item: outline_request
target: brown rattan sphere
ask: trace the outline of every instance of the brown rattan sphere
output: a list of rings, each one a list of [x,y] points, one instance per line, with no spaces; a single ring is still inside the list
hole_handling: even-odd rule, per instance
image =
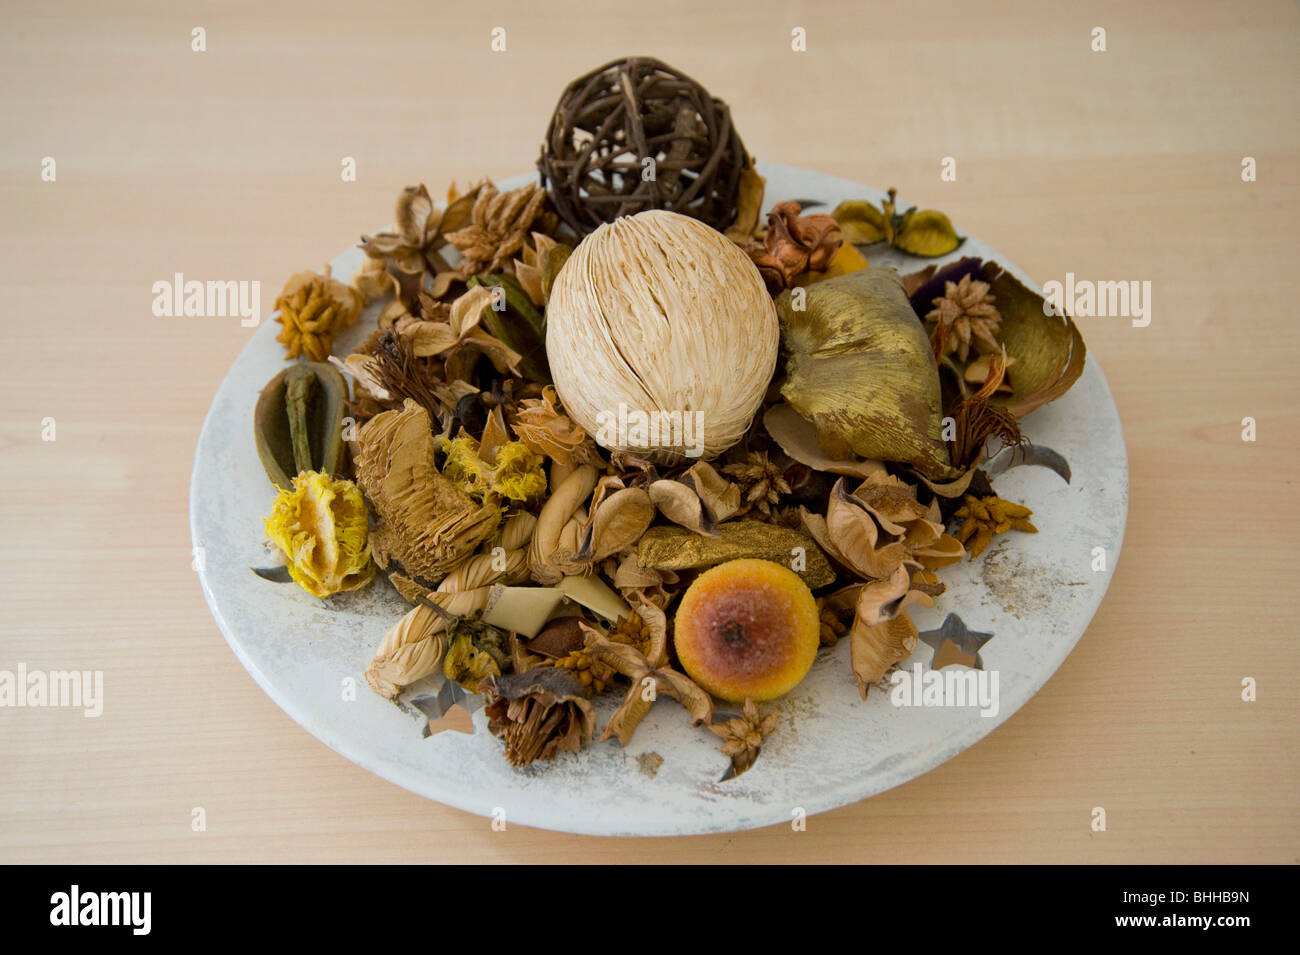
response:
[[[571,82],[559,99],[537,164],[555,211],[581,237],[605,222],[650,209],[664,209],[691,216],[724,231],[735,218],[740,175],[750,159],[732,124],[729,107],[689,77],[656,59],[636,57],[613,61]],[[644,160],[654,158],[653,169]]]

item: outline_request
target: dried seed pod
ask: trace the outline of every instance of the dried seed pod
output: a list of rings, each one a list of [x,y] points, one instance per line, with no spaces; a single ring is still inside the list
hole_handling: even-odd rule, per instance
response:
[[[343,459],[342,423],[347,397],[346,385],[340,373],[330,363],[298,362],[279,373],[264,387],[255,406],[254,427],[257,452],[269,479],[281,489],[292,489],[292,477],[306,471],[338,474]]]

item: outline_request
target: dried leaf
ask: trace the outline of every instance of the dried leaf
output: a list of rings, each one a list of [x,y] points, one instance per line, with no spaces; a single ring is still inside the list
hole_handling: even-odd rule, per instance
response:
[[[869,687],[879,683],[889,670],[908,657],[914,651],[918,638],[918,631],[908,615],[903,611],[895,617],[873,625],[856,618],[850,631],[852,670],[863,699],[866,698]]]
[[[844,242],[853,245],[868,245],[883,241],[886,237],[885,219],[880,209],[874,204],[866,200],[847,200],[839,204],[832,213],[832,217],[836,220],[840,227]]]
[[[913,210],[905,214],[894,241],[894,246],[912,255],[932,258],[948,254],[960,245],[961,239],[949,219],[944,213],[933,210]]]

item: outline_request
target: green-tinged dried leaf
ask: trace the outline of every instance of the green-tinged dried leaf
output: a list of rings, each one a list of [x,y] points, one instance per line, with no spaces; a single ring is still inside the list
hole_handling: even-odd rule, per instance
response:
[[[894,240],[894,246],[912,255],[927,257],[936,257],[948,254],[960,246],[961,240],[950,220],[944,213],[933,210],[913,210],[905,214]]]
[[[831,215],[839,223],[843,240],[847,243],[854,245],[874,244],[886,239],[886,230],[885,219],[880,208],[866,200],[849,200],[839,203]]]
[[[997,298],[1001,320],[999,338],[1013,364],[1009,365],[1005,378],[1013,388],[1010,396],[994,395],[989,401],[1002,406],[1019,418],[1066,393],[1083,372],[1086,359],[1086,346],[1077,326],[1068,316],[1044,315],[1044,298],[1029,289],[1008,271],[992,263],[985,267],[992,291]]]
[[[300,362],[290,366],[273,378],[263,389],[255,406],[254,419],[255,438],[258,455],[270,480],[282,489],[292,489],[292,478],[305,470],[337,474],[343,459],[342,423],[347,399],[347,387],[341,375],[331,364]]]
[[[741,520],[722,524],[717,537],[703,536],[681,527],[653,527],[640,538],[637,549],[639,566],[659,570],[681,571],[708,568],[727,561],[742,558],[766,559],[794,569],[810,588],[815,589],[833,582],[835,575],[822,551],[811,537],[793,529],[762,522]],[[796,548],[803,555],[804,566],[801,571],[790,565],[796,558]]]
[[[942,438],[942,401],[938,373],[926,334],[905,295],[899,275],[894,269],[869,268],[807,287],[802,311],[789,290],[777,299],[783,346],[787,354],[787,380],[780,391],[798,413],[815,425],[822,453],[831,458],[857,457],[907,463],[932,478],[957,478]]]
[[[500,302],[493,301],[491,306],[481,312],[481,321],[491,334],[519,356],[517,364],[520,373],[531,380],[546,383],[551,381],[545,350],[545,329],[543,317],[534,306],[527,292],[513,276],[485,274],[469,279],[470,288],[480,285],[490,288],[501,287],[505,309],[499,309]]]

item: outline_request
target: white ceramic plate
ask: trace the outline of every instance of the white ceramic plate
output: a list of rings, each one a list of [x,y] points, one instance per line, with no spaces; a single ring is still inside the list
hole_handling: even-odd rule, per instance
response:
[[[711,732],[695,728],[673,700],[657,703],[625,751],[613,740],[518,772],[509,766],[478,708],[473,735],[447,731],[423,739],[416,719],[368,690],[360,675],[385,631],[409,608],[383,578],[359,592],[318,601],[294,585],[267,582],[249,570],[269,563],[261,522],[275,497],[254,450],[251,415],[259,390],[285,364],[274,321],[266,320],[237,358],[213,401],[197,447],[191,492],[192,541],[202,549],[201,580],[211,610],[234,652],[265,691],[305,729],[354,762],[411,791],[482,816],[503,815],[507,823],[600,835],[676,835],[736,830],[781,823],[847,804],[906,782],[974,744],[1020,708],[1051,676],[1083,634],[1105,593],[1120,550],[1127,512],[1127,463],[1120,422],[1102,372],[1091,355],[1081,378],[1067,395],[1024,420],[1026,436],[1065,455],[1074,470],[1070,485],[1044,467],[1016,467],[995,480],[1000,495],[1030,505],[1040,534],[1003,534],[981,559],[941,570],[948,588],[935,607],[910,610],[921,631],[937,628],[947,613],[958,613],[971,629],[997,634],[980,652],[985,669],[999,673],[1000,708],[995,717],[982,717],[975,708],[902,708],[881,691],[862,702],[849,672],[847,640],[820,655],[809,677],[777,705],[782,721],[750,771],[721,783],[729,763]],[[844,198],[881,198],[882,192],[831,176],[766,164],[767,206],[782,199],[819,199],[827,212]],[[995,260],[1032,286],[1030,279],[978,239],[972,238],[943,262],[969,254]],[[876,248],[871,263],[913,271],[930,263]],[[334,275],[347,281],[363,257],[354,247],[332,261]],[[928,663],[934,650],[922,641],[904,667]],[[1106,548],[1106,571],[1092,570],[1095,547]],[[601,708],[602,724],[614,702]],[[374,308],[361,319],[373,325]]]

